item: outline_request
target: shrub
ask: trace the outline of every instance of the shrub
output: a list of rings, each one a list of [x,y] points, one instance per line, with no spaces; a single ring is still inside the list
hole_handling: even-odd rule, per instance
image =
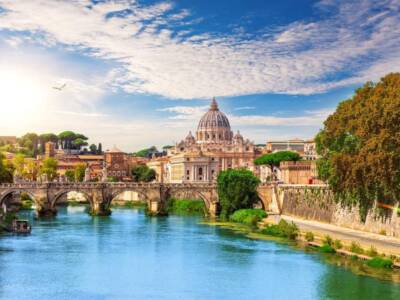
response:
[[[338,239],[336,239],[333,243],[333,247],[336,249],[341,249],[343,246],[342,242]]]
[[[299,234],[299,230],[296,224],[292,223],[294,222],[289,223],[283,219],[281,219],[279,223],[276,225],[274,224],[265,226],[261,231],[261,233],[278,237],[289,238],[287,239],[295,240]]]
[[[368,266],[376,268],[392,268],[393,264],[393,262],[391,259],[387,259],[380,257],[374,257],[366,262]]]
[[[325,253],[335,253],[336,251],[332,246],[327,244],[323,244],[319,249],[320,252]]]
[[[306,241],[310,242],[314,241],[314,234],[311,232],[307,232],[305,235],[305,237]]]
[[[326,235],[323,241],[323,244],[330,246],[333,246],[333,239],[328,235]]]
[[[386,235],[386,230],[382,229],[383,230],[380,230],[379,234],[382,235]]]
[[[240,209],[236,211],[229,217],[230,221],[244,224],[252,226],[256,226],[258,222],[262,220],[263,218],[267,217],[267,215],[265,211],[261,209]]]
[[[170,199],[168,203],[167,211],[171,213],[180,214],[199,214],[204,215],[205,213],[205,206],[203,201],[202,200],[192,199]]]
[[[378,256],[378,253],[375,247],[373,246],[372,246],[368,249],[370,250],[367,250],[366,254],[371,257],[375,257]]]
[[[363,254],[364,252],[364,251],[360,245],[359,243],[353,241],[351,244],[350,249],[351,252],[359,254]]]

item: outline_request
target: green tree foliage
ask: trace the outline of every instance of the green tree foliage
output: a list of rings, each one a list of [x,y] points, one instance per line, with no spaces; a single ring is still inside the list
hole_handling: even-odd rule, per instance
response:
[[[56,134],[52,133],[46,133],[44,134],[40,134],[39,137],[39,141],[40,145],[39,152],[40,154],[44,154],[45,149],[44,145],[48,142],[52,142],[56,144],[58,143],[58,137]]]
[[[65,171],[65,175],[69,182],[74,182],[75,180],[75,170],[74,170],[69,169]]]
[[[369,82],[356,91],[355,95],[350,99],[340,103],[336,110],[324,123],[324,128],[316,137],[317,150],[321,157],[317,164],[319,175],[321,179],[329,183],[338,200],[347,205],[359,205],[361,215],[363,219],[375,201],[392,204],[399,201],[400,193],[400,73],[394,73],[384,77],[376,84]]]
[[[257,190],[260,181],[251,171],[244,169],[230,169],[225,171],[220,172],[217,179],[217,186],[221,210],[221,217],[225,219],[229,217],[233,212],[239,209],[252,208],[255,203],[259,200]]]
[[[5,162],[5,158],[3,154],[1,152],[0,155],[0,183],[11,183],[13,180],[13,171]]]
[[[40,175],[45,174],[47,174],[47,177],[49,181],[51,181],[55,179],[57,174],[57,168],[58,164],[57,160],[51,157],[44,159],[39,171]]]
[[[153,153],[157,152],[157,148],[154,146],[152,146],[152,147],[144,149],[141,150],[133,154],[136,156],[139,157],[150,157],[152,154]]]
[[[74,175],[75,181],[80,182],[82,182],[84,180],[86,165],[85,163],[81,163],[77,164],[74,170]]]
[[[156,172],[152,169],[151,169],[146,165],[139,165],[132,168],[131,173],[135,181],[144,182],[149,182],[155,179],[156,177]]]
[[[81,138],[76,138],[72,143],[75,148],[75,149],[79,149],[83,146],[87,146],[89,144],[86,141]]]
[[[91,144],[89,147],[90,153],[93,154],[97,154],[97,146],[95,144]]]
[[[28,151],[30,151],[32,156],[36,156],[38,154],[39,142],[39,136],[35,133],[28,133],[19,138],[18,142],[21,147],[25,147]]]
[[[13,165],[16,172],[21,176],[23,176],[25,173],[25,155],[21,154],[16,154],[13,159]]]
[[[97,154],[103,154],[102,148],[102,144],[100,143],[99,142],[97,149]]]
[[[283,161],[299,161],[301,158],[299,154],[295,152],[289,151],[280,151],[278,152],[277,152],[265,154],[255,159],[254,163],[257,165],[268,165],[272,168],[275,167],[279,167],[280,163]]]

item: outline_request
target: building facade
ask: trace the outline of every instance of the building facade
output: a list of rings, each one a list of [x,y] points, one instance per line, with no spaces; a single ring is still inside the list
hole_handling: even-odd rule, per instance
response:
[[[215,181],[219,171],[236,168],[246,168],[256,173],[258,169],[253,163],[255,158],[262,153],[252,142],[245,138],[238,131],[235,135],[232,130],[228,119],[224,113],[220,111],[217,102],[213,99],[209,109],[199,121],[195,135],[190,132],[184,139],[168,150],[168,162],[164,163],[163,174],[159,176],[160,180],[173,183],[190,182],[210,182]]]

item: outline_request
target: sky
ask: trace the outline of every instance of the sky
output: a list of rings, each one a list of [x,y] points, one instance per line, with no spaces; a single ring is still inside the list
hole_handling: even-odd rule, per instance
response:
[[[177,0],[173,1],[135,0],[106,1],[94,0],[0,0],[0,135],[21,135],[27,132],[45,133],[72,130],[87,135],[93,143],[102,142],[105,149],[115,145],[128,153],[150,146],[170,145],[183,139],[189,131],[195,132],[198,121],[207,109],[212,97],[216,97],[221,110],[228,116],[233,132],[239,130],[243,135],[256,143],[293,138],[312,138],[323,126],[323,122],[341,101],[351,98],[355,90],[367,81],[376,81],[387,73],[400,71],[400,0],[355,0],[351,1],[327,0],[318,1],[302,0]],[[61,90],[53,88],[65,85]]]

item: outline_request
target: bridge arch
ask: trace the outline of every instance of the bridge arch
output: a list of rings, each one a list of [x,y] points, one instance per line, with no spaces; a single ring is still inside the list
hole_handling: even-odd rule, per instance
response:
[[[7,204],[7,199],[13,199],[8,197],[16,194],[20,196],[20,195],[24,193],[28,194],[31,199],[36,203],[34,204],[38,204],[39,197],[36,192],[29,189],[9,189],[0,194],[0,207],[3,208],[3,204]]]
[[[66,195],[71,192],[74,192],[82,194],[89,203],[92,208],[93,206],[93,197],[87,191],[83,191],[78,189],[66,189],[64,190],[63,190],[56,192],[50,201],[51,207],[53,207],[54,208],[58,202],[62,197],[62,196]]]
[[[209,211],[212,204],[212,200],[210,196],[209,196],[207,192],[203,192],[198,190],[184,189],[177,189],[171,188],[168,190],[166,202],[167,200],[167,202],[171,199],[198,199],[203,201],[207,210],[208,211]]]

